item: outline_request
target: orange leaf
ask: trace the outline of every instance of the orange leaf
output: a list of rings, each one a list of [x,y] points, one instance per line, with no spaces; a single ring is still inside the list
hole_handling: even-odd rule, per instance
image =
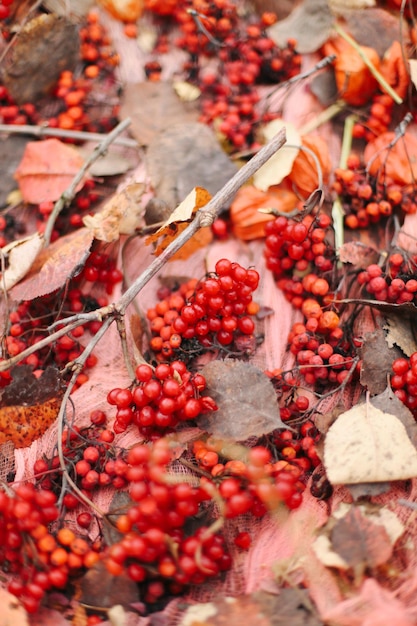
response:
[[[178,206],[172,213],[162,226],[154,233],[148,236],[146,240],[146,245],[155,242],[161,237],[163,237],[162,241],[158,244],[155,250],[155,255],[158,256],[188,225],[197,211],[208,203],[211,197],[208,191],[200,187],[195,187],[188,195]],[[207,241],[202,244],[206,245]]]
[[[52,138],[42,141],[28,142],[21,161],[16,170],[14,177],[18,182],[24,201],[29,203],[36,204],[45,201],[56,201],[68,187],[83,165],[84,160],[72,146],[63,143],[57,139]],[[77,191],[82,188],[84,181],[77,186]]]
[[[339,36],[332,39],[325,43],[323,47],[323,51],[325,55],[336,54],[336,59],[334,63],[336,84],[340,97],[344,99],[348,104],[355,106],[361,106],[367,103],[374,93],[378,85],[376,80],[368,68],[359,54],[349,43]],[[360,46],[362,51],[378,71],[380,64],[380,59],[378,54],[373,48],[365,46]]]
[[[364,160],[370,173],[375,176],[378,175],[381,179],[402,185],[413,184],[417,177],[417,164],[416,160],[417,148],[417,138],[408,132],[396,142],[394,146],[390,147],[390,143],[394,140],[396,136],[394,132],[389,131],[381,134],[375,139],[366,145],[364,153]]]
[[[402,47],[399,41],[394,41],[383,57],[380,69],[381,73],[388,83],[402,99],[406,96],[410,82],[410,74],[405,62]]]
[[[263,237],[265,236],[265,224],[276,217],[272,214],[261,213],[258,209],[276,209],[282,212],[288,212],[293,210],[297,206],[298,200],[294,193],[282,187],[270,187],[268,191],[264,192],[251,185],[248,185],[241,188],[237,193],[230,208],[230,216],[234,234],[239,238],[243,240],[250,240]]]
[[[300,150],[294,162],[289,178],[296,186],[298,191],[306,198],[318,187],[319,181],[316,162],[309,150],[315,154],[320,165],[323,179],[323,182],[327,182],[332,168],[332,165],[327,144],[322,138],[317,135],[307,135],[302,137],[302,146],[308,149],[308,150]]]

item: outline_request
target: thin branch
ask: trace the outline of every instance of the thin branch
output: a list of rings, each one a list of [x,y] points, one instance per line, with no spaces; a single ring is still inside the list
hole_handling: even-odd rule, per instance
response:
[[[101,142],[107,138],[108,134],[85,132],[87,131],[78,131],[55,128],[39,125],[24,125],[0,124],[0,133],[31,135],[37,137],[42,137],[49,136],[73,139],[82,141]],[[126,137],[116,137],[113,141],[114,144],[132,148],[138,148],[139,146],[138,142],[134,139]]]
[[[85,162],[82,167],[77,173],[69,186],[64,192],[55,204],[53,210],[48,219],[44,234],[44,246],[47,247],[49,245],[52,233],[56,220],[60,213],[72,200],[75,197],[78,185],[81,183],[85,175],[93,163],[106,152],[109,145],[130,125],[131,121],[128,117],[117,125],[94,150],[90,156]]]

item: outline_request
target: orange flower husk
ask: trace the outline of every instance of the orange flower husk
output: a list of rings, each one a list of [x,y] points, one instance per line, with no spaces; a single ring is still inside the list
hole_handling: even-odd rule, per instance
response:
[[[370,164],[367,170],[374,176],[378,176],[381,181],[402,185],[408,185],[414,182],[417,177],[417,138],[410,133],[406,133],[397,142],[393,147],[389,148],[389,144],[393,141],[396,136],[393,131],[384,132],[366,145],[364,153],[364,160],[366,165]]]
[[[410,77],[409,70],[405,62],[402,48],[399,41],[394,41],[383,57],[380,68],[380,72],[387,82],[402,99],[406,96],[410,82]]]
[[[230,208],[230,216],[233,231],[236,237],[246,241],[264,237],[266,223],[276,218],[273,214],[267,214],[259,211],[259,209],[276,209],[284,213],[288,213],[298,206],[298,197],[291,191],[281,186],[276,186],[270,187],[268,191],[264,192],[251,185],[248,185],[241,188],[237,193]]]
[[[115,18],[123,22],[136,22],[142,14],[144,8],[142,0],[99,0],[99,4]]]
[[[307,198],[318,187],[319,181],[316,162],[312,155],[306,150],[300,150],[298,153],[289,176],[289,180],[296,186],[297,190],[303,197]],[[306,135],[302,137],[302,145],[313,152],[319,161],[322,173],[323,182],[327,183],[332,167],[331,160],[327,144],[324,139],[317,135]]]
[[[334,64],[336,85],[340,96],[347,103],[353,106],[362,106],[369,102],[378,87],[378,83],[357,51],[347,42],[340,36],[332,39],[326,42],[323,47],[323,51],[325,55],[335,54],[336,58]],[[380,63],[380,58],[375,49],[365,46],[360,46],[360,48],[375,68],[379,71]]]

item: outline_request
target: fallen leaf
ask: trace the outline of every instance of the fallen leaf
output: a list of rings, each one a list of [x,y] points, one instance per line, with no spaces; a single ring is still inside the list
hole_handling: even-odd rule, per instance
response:
[[[270,158],[253,176],[253,183],[255,187],[265,192],[270,186],[277,185],[291,172],[294,162],[300,149],[301,141],[301,136],[291,122],[285,122],[281,119],[277,119],[270,122],[262,128],[262,132],[265,143],[269,142],[279,131],[285,128],[286,134],[286,141],[283,147]]]
[[[107,612],[108,619],[111,625],[112,626],[125,626],[126,622],[126,612],[123,606],[117,604],[109,609]]]
[[[93,177],[100,177],[115,176],[123,174],[135,166],[135,161],[133,158],[129,158],[114,150],[109,150],[92,164],[89,168],[89,174]],[[84,146],[76,148],[81,157],[85,160],[91,156],[92,150],[87,146]]]
[[[306,590],[295,588],[293,589],[282,589],[279,593],[275,594],[260,591],[250,595],[222,598],[214,602],[199,604],[189,607],[180,621],[179,626],[231,626],[241,626],[242,622],[260,626],[312,626],[321,626],[322,622],[316,617]]]
[[[129,117],[132,121],[130,130],[140,145],[148,146],[152,140],[170,130],[173,125],[182,122],[197,122],[199,115],[195,103],[184,102],[178,97],[171,82],[164,81],[154,82],[147,81],[142,83],[127,83],[124,88],[120,114],[121,119]]]
[[[0,587],[0,601],[2,609],[0,613],[0,626],[29,626],[29,619],[27,613],[17,598],[4,589]]]
[[[383,411],[385,411],[398,418],[405,428],[408,436],[413,445],[417,448],[417,424],[413,415],[409,409],[399,399],[389,385],[382,393],[372,397],[370,401],[373,406]]]
[[[390,540],[392,546],[394,546],[398,539],[403,535],[405,528],[395,513],[392,511],[385,505],[369,502],[354,505],[366,519],[377,525],[383,526]],[[342,519],[351,509],[353,505],[348,503],[342,502],[333,514],[336,519]]]
[[[370,45],[369,33],[372,32],[372,46],[382,58],[394,40],[402,41],[405,35],[404,29],[405,21],[401,27],[401,18],[397,15],[391,14],[386,10],[376,7],[374,9],[370,3],[366,11],[354,6],[351,0],[347,0],[346,3],[352,5],[348,8],[353,10],[344,11],[342,16],[345,21],[347,30],[359,45]],[[337,3],[342,0],[336,0]]]
[[[389,377],[392,372],[392,364],[395,359],[400,357],[401,353],[398,348],[389,346],[386,340],[385,334],[382,328],[377,328],[373,332],[365,333],[362,345],[359,352],[362,362],[360,377],[360,381],[363,386],[367,387],[369,393],[373,395],[382,393],[386,388]]]
[[[417,352],[417,341],[415,337],[415,334],[409,319],[399,315],[395,315],[391,313],[390,315],[386,316],[383,327],[386,332],[386,341],[390,347],[396,346],[401,349],[404,354],[409,357],[415,352]]]
[[[168,128],[150,143],[146,157],[146,163],[149,177],[153,188],[158,199],[163,201],[172,209],[196,186],[204,187],[213,195],[222,188],[237,171],[237,167],[230,159],[222,149],[213,131],[205,125],[200,123],[179,123]]]
[[[173,87],[175,91],[182,101],[191,102],[199,98],[201,94],[201,90],[193,84],[186,81],[178,81],[173,81]]]
[[[54,138],[38,141],[28,142],[22,159],[16,170],[14,177],[17,181],[25,202],[36,204],[45,201],[56,201],[68,187],[83,165],[84,161],[75,148]],[[82,188],[85,181],[81,181],[77,187],[77,191]]]
[[[366,145],[364,152],[364,161],[368,171],[372,175],[378,177],[381,181],[388,179],[396,184],[405,185],[409,185],[413,184],[417,176],[417,164],[415,159],[409,156],[417,153],[417,138],[408,131],[393,145],[390,144],[396,139],[395,131],[388,131],[381,134]]]
[[[49,12],[57,14],[57,15],[72,16],[79,18],[85,16],[95,4],[95,0],[71,0],[70,7],[67,0],[43,0],[43,5]]]
[[[163,237],[162,241],[156,246],[155,253],[157,256],[186,228],[196,212],[207,204],[211,197],[207,190],[197,186],[188,195],[177,207],[170,215],[166,221],[157,231],[146,238],[146,244],[155,243],[161,237]]]
[[[24,239],[16,241],[0,249],[2,254],[8,258],[8,266],[5,270],[0,279],[0,288],[8,291],[22,279],[29,271],[43,246],[44,241],[43,236],[38,233],[32,235]]]
[[[110,242],[118,240],[121,235],[131,235],[135,233],[136,229],[143,225],[143,219],[145,208],[142,204],[142,197],[145,191],[145,185],[141,183],[132,183],[114,196],[107,202],[101,210],[93,215],[88,215],[83,218],[84,225],[91,231],[95,238],[101,241]]]
[[[383,526],[378,524],[373,523],[363,515],[359,507],[355,506],[351,506],[348,511],[341,519],[337,521],[330,534],[331,541],[333,549],[347,563],[349,567],[363,572],[368,567],[375,568],[386,563],[391,557],[393,550],[393,546],[387,532]]]
[[[367,8],[375,6],[375,0],[328,0],[328,5],[332,12],[345,16],[351,10],[355,10]]]
[[[62,383],[57,369],[49,366],[39,379],[35,377],[30,366],[22,365],[12,369],[12,382],[2,390],[0,402],[0,444],[11,441],[16,449],[27,447],[44,433],[54,422],[58,414],[61,403],[63,392]]]
[[[0,167],[2,174],[0,181],[0,205],[12,204],[9,195],[17,190],[14,175],[16,169],[23,156],[26,145],[28,142],[28,138],[24,136],[12,135],[4,136],[0,139],[1,148],[0,153]]]
[[[378,482],[402,480],[417,476],[417,453],[408,436],[405,427],[396,416],[379,409],[368,402],[357,405],[340,415],[328,430],[324,443],[324,463],[329,481],[333,484],[355,484],[363,482]]]
[[[86,573],[81,582],[81,596],[79,600],[81,605],[100,607],[100,609],[110,609],[117,604],[128,609],[130,604],[137,602],[139,599],[139,591],[136,583],[130,579],[126,572],[116,576],[111,575],[103,562],[98,562]]]
[[[55,85],[62,71],[66,69],[73,70],[79,58],[79,48],[80,44],[77,25],[64,16],[42,13],[22,26],[19,31],[19,35],[8,49],[2,63],[2,80],[13,99],[19,104],[30,102],[34,103],[42,97],[48,94]]]
[[[222,361],[216,360],[205,365],[202,369],[207,385],[207,393],[216,403],[218,410],[213,413],[201,415],[197,420],[198,426],[216,437],[222,437],[236,441],[244,441],[253,436],[260,436],[279,428],[285,428],[285,424],[281,421],[275,390],[269,378],[260,370],[249,363],[231,360]]]
[[[10,295],[15,301],[29,300],[49,294],[58,289],[81,270],[89,254],[93,239],[92,233],[85,227],[67,235],[64,235],[44,249],[42,249],[36,258],[27,277],[14,286],[10,291]]]
[[[317,51],[329,37],[331,33],[334,21],[334,17],[331,13],[327,0],[305,0],[302,3],[296,6],[288,17],[276,23],[267,30],[269,37],[274,40],[277,45],[282,46],[290,38],[294,38],[297,43],[297,51],[302,54],[308,54]]]
[[[367,268],[370,264],[377,263],[380,253],[373,248],[359,241],[351,241],[343,244],[338,251],[339,260],[343,263],[350,263],[355,267],[361,269]]]

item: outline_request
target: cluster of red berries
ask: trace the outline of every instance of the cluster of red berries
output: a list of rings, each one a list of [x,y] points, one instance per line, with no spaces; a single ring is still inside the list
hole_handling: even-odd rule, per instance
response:
[[[335,179],[332,188],[340,197],[345,217],[345,224],[349,229],[366,228],[371,224],[377,223],[382,219],[391,215],[395,210],[411,214],[417,212],[417,197],[414,185],[403,187],[397,184],[379,184],[377,179],[367,173],[358,156],[352,154],[348,160],[348,165],[346,169],[336,168],[335,173]]]
[[[17,105],[5,86],[0,84],[0,119],[2,123],[7,124],[21,125],[30,124],[36,124],[39,119],[39,115],[34,104],[30,103],[25,103],[21,105]],[[1,13],[1,4],[0,6],[0,15]]]
[[[281,459],[299,467],[306,475],[321,463],[317,449],[317,444],[320,439],[320,434],[311,420],[306,420],[301,425],[298,430],[280,430],[272,434],[273,443],[278,452]],[[283,413],[283,409],[281,409],[281,418]]]
[[[373,299],[398,304],[409,302],[417,303],[417,273],[398,273],[399,268],[404,265],[404,258],[402,253],[394,254],[389,257],[389,268],[394,274],[386,272],[380,265],[372,264],[358,274],[357,280],[360,285],[363,285],[366,291]]]
[[[98,251],[92,251],[86,261],[82,271],[72,280],[75,285],[86,282],[103,286],[108,295],[112,295],[115,285],[123,281],[123,274],[117,266],[115,258],[105,253]]]
[[[33,484],[27,483],[5,491],[0,491],[0,564],[4,571],[14,576],[8,582],[8,591],[18,597],[29,614],[37,612],[44,596],[49,590],[65,588],[71,575],[79,573],[82,568],[91,567],[99,558],[98,552],[93,550],[89,542],[68,529],[63,528],[54,535],[48,530],[49,526],[59,518],[59,511],[56,497],[50,490],[36,489]]]
[[[12,3],[13,5],[14,0],[1,0],[0,5],[0,20],[6,20],[10,15],[10,10]]]
[[[364,139],[369,142],[379,135],[387,131],[391,125],[394,106],[394,100],[387,94],[383,94],[377,93],[372,99],[372,103],[367,114],[357,122],[354,125],[352,133],[353,137],[357,139]]]
[[[308,214],[299,221],[283,216],[279,216],[266,224],[265,229],[266,236],[264,253],[266,260],[266,265],[273,273],[278,285],[283,291],[287,299],[297,308],[301,308],[304,300],[312,295],[318,298],[323,298],[329,294],[330,286],[328,282],[322,275],[333,269],[335,254],[334,247],[328,240],[330,232],[331,218],[323,213],[316,216]],[[316,275],[315,271],[319,271],[321,276]]]
[[[244,352],[253,350],[253,336],[255,325],[252,316],[260,309],[251,298],[259,283],[259,275],[256,270],[243,268],[240,264],[221,258],[215,265],[215,271],[199,281],[192,280],[180,286],[178,290],[164,296],[156,306],[146,311],[153,337],[150,342],[150,348],[156,356],[157,361],[168,361],[173,357],[180,356],[184,359],[189,359],[207,349],[227,347],[231,349],[235,347],[237,351]]]
[[[395,394],[413,413],[417,419],[417,352],[415,352],[408,357],[401,357],[394,360],[392,364],[392,368],[393,374],[391,375],[390,382],[392,388]]]
[[[197,373],[191,373],[183,361],[177,360],[170,363],[159,363],[155,369],[145,363],[137,366],[135,373],[137,383],[130,389],[115,388],[110,391],[107,397],[107,401],[117,408],[116,419],[113,428],[116,433],[124,432],[130,424],[136,425],[143,436],[150,437],[159,437],[175,428],[181,422],[192,420],[205,412],[218,409],[215,403],[210,397],[200,395],[206,388],[205,377]]]
[[[116,520],[116,527],[124,536],[120,541],[110,546],[104,556],[107,568],[113,575],[119,575],[125,570],[131,579],[139,583],[146,582],[145,602],[154,603],[167,591],[180,594],[185,585],[201,583],[230,568],[231,560],[221,534],[213,534],[207,527],[202,527],[192,534],[186,534],[185,527],[187,519],[197,514],[201,503],[211,499],[212,494],[203,487],[181,480],[173,480],[174,475],[167,475],[167,465],[172,461],[167,441],[162,439],[151,446],[137,445],[129,450],[127,460],[129,466],[127,473],[133,504]]]

